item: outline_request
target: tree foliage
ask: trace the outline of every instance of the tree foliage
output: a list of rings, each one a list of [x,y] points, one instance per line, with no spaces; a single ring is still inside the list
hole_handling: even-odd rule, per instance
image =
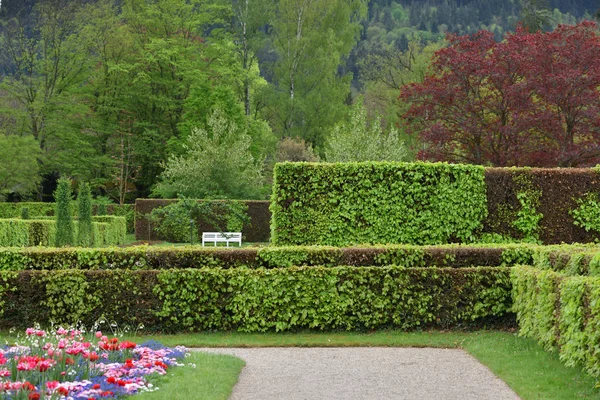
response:
[[[325,157],[328,162],[350,162],[373,161],[406,161],[408,153],[404,144],[401,140],[397,130],[393,128],[388,132],[383,132],[379,118],[374,120],[368,125],[366,109],[359,101],[352,109],[348,120],[337,125],[329,137],[325,151]]]
[[[41,152],[35,140],[31,136],[4,135],[0,132],[0,175],[0,199],[11,193],[27,194],[37,189],[40,182],[38,158],[41,156]]]
[[[251,139],[244,127],[240,127],[225,116],[221,110],[214,111],[208,121],[207,128],[195,128],[189,136],[185,145],[185,153],[179,156],[175,155],[170,157],[161,176],[161,180],[155,188],[155,193],[166,198],[179,196],[179,195],[197,198],[228,198],[239,199],[250,196],[261,197],[263,188],[262,173],[262,160],[255,160],[250,151]]]
[[[405,115],[412,133],[418,133],[425,145],[420,154],[420,158],[501,166],[521,165],[570,167],[596,165],[600,160],[600,90],[600,40],[594,22],[584,22],[574,26],[562,26],[549,33],[538,32],[532,33],[520,29],[500,43],[496,42],[490,32],[482,31],[474,35],[464,36],[448,35],[450,46],[437,52],[432,71],[422,84],[412,84],[402,90],[401,98],[413,104]]]

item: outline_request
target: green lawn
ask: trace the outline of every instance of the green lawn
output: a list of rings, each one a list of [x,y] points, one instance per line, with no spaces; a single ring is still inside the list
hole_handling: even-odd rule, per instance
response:
[[[197,399],[218,400],[226,400],[229,396],[245,363],[241,360],[232,356],[193,352],[184,361],[186,367],[178,367],[170,369],[167,375],[153,379],[152,383],[159,389],[153,392],[145,393],[132,397],[138,400],[155,400],[162,399],[185,400]]]

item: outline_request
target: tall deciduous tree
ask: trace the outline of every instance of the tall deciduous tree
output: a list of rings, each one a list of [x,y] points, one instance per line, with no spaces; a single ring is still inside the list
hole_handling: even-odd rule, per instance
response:
[[[12,19],[3,23],[0,38],[0,69],[12,72],[1,79],[0,88],[5,94],[0,100],[0,116],[11,115],[11,122],[7,129],[10,134],[30,135],[37,141],[45,156],[42,160],[42,172],[48,173],[57,171],[71,175],[86,175],[96,163],[93,138],[88,135],[86,118],[88,110],[83,99],[80,89],[85,81],[92,60],[86,42],[80,36],[83,24],[83,16],[81,12],[81,1],[43,0],[34,5],[32,21]]]
[[[450,46],[437,52],[432,72],[423,83],[410,85],[402,90],[401,98],[413,104],[405,115],[413,132],[418,133],[425,145],[419,156],[428,159],[502,166],[518,165],[567,167],[593,165],[600,162],[600,70],[600,38],[596,32],[594,23],[584,22],[574,26],[561,26],[551,33],[530,33],[521,28],[501,43],[495,42],[491,33],[483,31],[471,36],[449,36]]]
[[[343,104],[349,93],[350,75],[338,75],[338,68],[343,59],[347,57],[357,39],[360,28],[359,21],[366,13],[366,1],[360,0],[280,0],[275,15],[272,38],[277,58],[272,67],[276,87],[266,111],[274,130],[282,136],[301,137],[318,146],[322,145],[326,133],[343,115]]]

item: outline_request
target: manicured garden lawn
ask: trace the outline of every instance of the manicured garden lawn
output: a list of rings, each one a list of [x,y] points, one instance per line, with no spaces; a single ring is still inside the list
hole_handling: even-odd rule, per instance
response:
[[[587,375],[580,368],[567,368],[560,361],[557,355],[546,352],[532,340],[519,337],[514,333],[493,331],[468,332],[409,332],[381,331],[370,333],[273,333],[257,334],[235,333],[205,333],[133,337],[129,338],[139,342],[151,338],[170,346],[179,344],[191,347],[262,347],[285,346],[379,346],[463,348],[485,365],[510,386],[523,400],[534,399],[562,400],[567,399],[600,399],[600,391],[595,388],[595,380]],[[235,363],[228,358],[211,360],[209,370],[218,371],[207,375],[215,386],[215,398],[200,391],[191,391],[196,397],[184,397],[202,399],[219,399],[227,391],[216,388],[235,383],[236,378],[232,378],[237,372]],[[171,398],[171,388],[186,387],[206,387],[200,369],[183,368],[160,385],[161,390],[152,394],[153,398]]]
[[[224,400],[228,398],[244,365],[243,361],[233,356],[192,352],[185,360],[186,367],[179,367],[170,369],[167,376],[159,376],[151,381],[159,390],[152,392],[142,393],[131,398],[138,400],[153,400],[162,399],[187,400],[191,399]]]

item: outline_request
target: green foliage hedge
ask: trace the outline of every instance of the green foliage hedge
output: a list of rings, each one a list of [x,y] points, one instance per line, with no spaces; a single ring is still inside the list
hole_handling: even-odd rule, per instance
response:
[[[581,245],[579,246],[542,246],[535,249],[532,254],[533,262],[531,265],[539,269],[546,270],[552,270],[570,276],[600,276],[600,247],[596,245]]]
[[[31,219],[27,220],[17,219],[0,219],[0,246],[9,247],[48,246],[54,246],[56,235],[56,222],[52,219]],[[110,246],[122,244],[125,240],[126,220],[122,217],[107,216],[105,217],[93,217],[92,229],[93,237],[93,246],[98,247]],[[75,236],[77,235],[78,227],[78,222],[74,221]]]
[[[368,329],[387,327],[407,329],[433,326],[450,327],[470,325],[504,317],[511,306],[509,268],[463,268],[343,267],[294,267],[282,269],[223,269],[217,268],[137,271],[129,270],[89,271],[74,270],[52,271],[0,271],[1,312],[0,328],[32,326],[34,322],[45,324],[52,322],[66,324],[80,321],[89,325],[101,317],[120,325],[142,323],[147,327],[158,331],[237,330],[250,332],[273,330],[279,331],[308,328],[325,329]]]
[[[0,219],[0,246],[7,246],[24,247],[26,246],[53,245],[56,233],[56,225],[55,221],[49,220],[42,220],[30,219],[26,220],[18,219]]]
[[[274,174],[273,193],[271,201],[271,242],[277,245],[294,245],[323,244],[337,246],[380,243],[439,244],[454,242],[473,242],[487,214],[485,178],[485,169],[479,166],[438,163],[408,163],[364,162],[360,163],[326,164],[322,163],[284,163],[275,165]]]
[[[519,266],[512,269],[511,278],[513,289],[513,311],[516,312],[521,334],[535,339],[548,350],[558,351],[560,358],[569,366],[580,365],[595,378],[600,378],[600,312],[600,277],[570,276],[563,273],[531,267]]]
[[[276,165],[274,187],[271,205],[273,214],[271,225],[273,243],[280,245],[291,244],[315,244],[344,245],[377,243],[441,244],[451,242],[513,242],[517,240],[548,244],[593,242],[599,238],[598,205],[597,197],[600,193],[600,174],[598,169],[552,168],[485,168],[461,165],[438,164],[366,163],[331,164],[285,163]]]
[[[20,202],[16,203],[12,202],[0,202],[0,219],[20,218],[22,208],[28,208],[29,218],[38,219],[37,217],[47,217],[54,216],[55,210],[55,203],[33,202]],[[121,216],[126,218],[127,233],[133,233],[135,230],[135,219],[134,204],[128,204],[120,205],[116,204],[112,204],[107,207],[108,214],[115,216]],[[98,206],[93,206],[93,211],[97,212]],[[74,217],[76,216],[76,207],[73,207]]]
[[[138,246],[122,248],[111,247],[103,248],[0,248],[0,270],[51,269],[156,269],[217,267],[222,268],[282,268],[296,266],[384,266],[393,265],[405,267],[450,267],[454,268],[478,266],[508,266],[518,263],[531,263],[536,246],[526,245],[480,246],[428,246],[396,245],[395,246],[338,248],[325,246],[295,247],[235,248],[229,249],[193,246],[194,247],[170,247]]]

